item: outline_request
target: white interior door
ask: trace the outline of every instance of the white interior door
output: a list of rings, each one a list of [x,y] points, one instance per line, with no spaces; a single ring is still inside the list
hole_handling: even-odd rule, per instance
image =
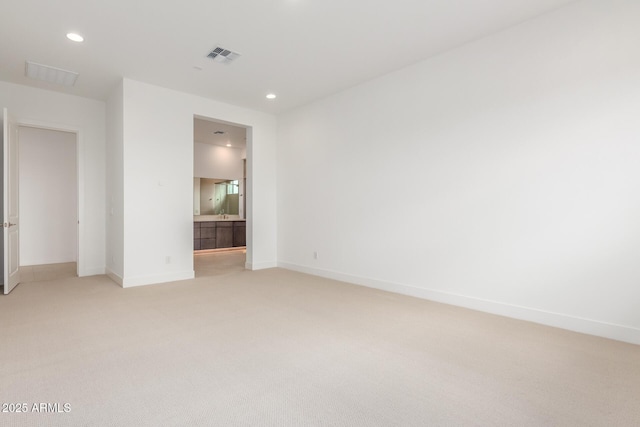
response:
[[[4,230],[3,236],[4,252],[4,294],[8,294],[20,281],[19,266],[19,242],[18,187],[18,150],[17,125],[10,119],[7,108],[4,108],[3,115],[3,210],[4,220],[3,224]]]

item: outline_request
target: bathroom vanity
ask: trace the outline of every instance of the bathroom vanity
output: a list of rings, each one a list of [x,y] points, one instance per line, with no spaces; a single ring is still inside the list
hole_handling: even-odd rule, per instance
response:
[[[194,250],[202,250],[239,247],[246,247],[246,220],[223,215],[202,215],[198,216],[194,216]]]

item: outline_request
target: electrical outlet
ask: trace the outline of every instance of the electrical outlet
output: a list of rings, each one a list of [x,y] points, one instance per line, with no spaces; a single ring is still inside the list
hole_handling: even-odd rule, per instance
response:
[[[166,264],[170,264],[171,262],[171,256],[166,256],[165,261]]]
[[[319,258],[318,253],[319,252],[315,251],[313,253],[313,257],[316,261]]]

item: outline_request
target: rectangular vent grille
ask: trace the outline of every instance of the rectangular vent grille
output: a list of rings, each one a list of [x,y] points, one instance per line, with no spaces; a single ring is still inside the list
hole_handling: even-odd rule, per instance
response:
[[[217,62],[224,63],[229,63],[238,58],[240,54],[224,48],[218,46],[211,51],[207,56],[207,57],[212,59]]]
[[[61,69],[28,61],[26,61],[25,74],[29,78],[46,81],[52,83],[70,87],[74,85],[79,74],[74,72]]]

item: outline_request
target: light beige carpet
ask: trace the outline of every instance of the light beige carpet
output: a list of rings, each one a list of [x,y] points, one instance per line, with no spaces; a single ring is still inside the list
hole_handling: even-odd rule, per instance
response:
[[[194,256],[194,267],[196,278],[208,276],[214,276],[240,272],[245,269],[246,253],[246,249],[242,249],[207,251],[198,251]]]
[[[67,262],[69,263],[47,264],[43,265],[21,266],[20,269],[20,277],[22,283],[28,283],[38,281],[60,279],[75,277],[77,276],[77,266],[76,262]]]
[[[21,284],[8,296],[0,298],[0,403],[26,403],[31,412],[34,403],[69,404],[69,413],[0,413],[1,426],[224,426],[245,425],[292,426],[636,426],[640,425],[640,347],[351,285],[279,269],[249,272],[230,266],[192,280],[123,290],[104,276],[65,279]]]

